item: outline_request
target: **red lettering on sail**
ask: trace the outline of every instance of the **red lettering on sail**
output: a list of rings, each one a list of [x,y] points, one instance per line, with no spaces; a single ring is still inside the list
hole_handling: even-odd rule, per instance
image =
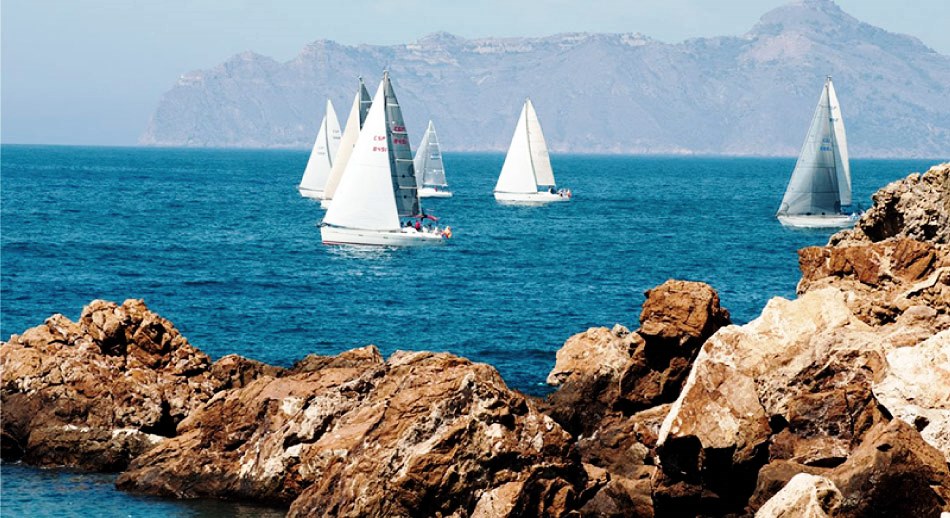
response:
[[[393,126],[393,131],[398,132],[403,132],[405,131],[405,127],[404,126],[400,126],[396,125],[398,126]]]
[[[395,138],[393,140],[394,145],[395,144],[400,144],[407,145],[409,144],[407,139]]]
[[[374,141],[382,141],[386,140],[386,139],[385,135],[374,135],[373,138]]]
[[[371,149],[375,152],[386,152],[389,150],[384,146],[375,146]]]

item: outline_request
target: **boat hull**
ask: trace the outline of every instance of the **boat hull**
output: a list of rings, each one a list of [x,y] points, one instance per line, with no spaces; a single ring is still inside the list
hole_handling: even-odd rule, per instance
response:
[[[332,199],[321,198],[320,201],[320,208],[323,209],[328,209],[332,203]]]
[[[401,247],[436,246],[444,244],[446,240],[439,232],[423,232],[410,228],[404,228],[397,231],[383,231],[352,229],[328,226],[321,226],[321,235],[323,243],[327,245],[345,245],[368,246]]]
[[[787,227],[804,228],[842,228],[852,226],[856,222],[856,218],[845,214],[836,214],[834,215],[778,215],[777,218],[782,225]]]
[[[503,204],[534,205],[541,205],[556,202],[566,202],[571,200],[571,195],[562,192],[552,193],[544,191],[533,193],[517,193],[495,192],[494,196],[497,201]]]
[[[437,190],[430,187],[424,187],[418,190],[418,194],[420,198],[450,198],[454,195],[451,191]]]
[[[323,200],[325,195],[323,190],[314,190],[305,188],[298,186],[298,190],[301,196],[312,199]]]

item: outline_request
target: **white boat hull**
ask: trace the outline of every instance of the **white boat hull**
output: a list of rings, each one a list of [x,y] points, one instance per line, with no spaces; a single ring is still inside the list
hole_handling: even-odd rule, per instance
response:
[[[494,194],[496,201],[506,204],[540,205],[555,202],[563,202],[570,201],[571,195],[567,193],[561,192],[552,193],[545,191],[533,193],[518,193],[496,192]]]
[[[429,187],[424,187],[418,190],[419,198],[450,198],[454,195],[451,191],[439,190]]]
[[[783,226],[801,228],[842,228],[854,225],[857,219],[856,217],[844,214],[836,214],[832,215],[778,215],[777,218]]]
[[[313,190],[298,186],[298,190],[301,196],[312,199],[323,200],[325,195],[323,190]]]
[[[320,201],[320,208],[323,209],[328,209],[332,203],[332,199],[321,198]]]
[[[321,226],[321,235],[323,243],[329,245],[387,246],[392,247],[427,246],[442,245],[446,240],[439,231],[418,231],[412,228],[404,228],[397,231],[383,231],[352,229],[328,226]]]

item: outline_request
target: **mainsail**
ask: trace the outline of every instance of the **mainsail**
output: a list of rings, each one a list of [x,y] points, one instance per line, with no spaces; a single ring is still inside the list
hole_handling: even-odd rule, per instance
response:
[[[324,199],[333,199],[341,178],[352,153],[362,127],[373,101],[360,77],[358,91],[354,99],[339,146],[339,150],[326,183],[324,194]]]
[[[384,72],[383,81],[385,96],[386,120],[388,124],[388,144],[389,152],[392,162],[392,183],[399,217],[406,217],[420,214],[420,208],[418,192],[416,184],[413,159],[401,109],[392,87],[388,72]]]
[[[847,148],[847,142],[844,125],[837,96],[832,82],[830,76],[827,80],[830,114],[835,142],[836,156],[836,171],[838,176],[838,180],[840,199],[841,204],[845,206],[850,206],[852,202],[851,182],[849,156]]]
[[[393,187],[391,146],[388,145],[389,133],[384,85],[388,82],[384,80],[379,86],[346,168],[324,220],[324,224],[356,229],[394,231],[400,227]]]
[[[851,204],[851,190],[846,139],[836,96],[829,76],[826,81],[810,127],[778,212],[779,215],[828,215],[841,214],[841,206]]]
[[[538,117],[533,105],[530,100],[526,100],[527,114],[527,129],[531,160],[533,165],[536,181],[539,186],[552,187],[556,185],[550,160],[547,146],[543,135]]]
[[[304,190],[315,191],[324,191],[340,146],[341,139],[339,122],[331,101],[327,99],[326,113],[322,121],[299,187]]]
[[[429,186],[432,187],[445,187],[447,186],[441,153],[438,138],[432,121],[430,120],[427,128],[419,147],[416,152],[414,163],[415,172],[417,179],[417,187]]]
[[[520,115],[497,183],[493,191],[508,193],[537,193],[539,185],[548,186],[556,186],[547,148],[536,112],[530,100],[526,100]]]

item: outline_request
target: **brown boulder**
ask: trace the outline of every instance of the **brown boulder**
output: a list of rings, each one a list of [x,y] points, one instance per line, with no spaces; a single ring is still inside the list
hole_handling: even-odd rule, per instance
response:
[[[888,368],[885,376],[873,384],[874,395],[893,416],[914,426],[927,442],[942,452],[946,460],[950,463],[950,329],[939,333],[912,347],[901,347],[888,351],[886,357]]]
[[[943,455],[936,449],[925,442],[914,428],[901,420],[896,419],[888,423],[881,423],[868,433],[864,441],[847,461],[828,475],[844,496],[840,510],[841,516],[914,516],[919,517],[940,516],[941,511],[950,511],[950,471]]]
[[[705,283],[674,280],[670,280],[646,293],[646,299],[640,316],[641,328],[632,333],[618,324],[612,330],[594,328],[570,338],[557,353],[557,363],[548,378],[549,384],[561,384],[560,388],[549,396],[545,410],[572,434],[592,434],[604,416],[617,412],[628,415],[674,400],[686,378],[692,361],[703,342],[720,328],[729,324],[729,312],[721,307],[716,291]]]
[[[730,323],[729,311],[721,307],[718,295],[714,289],[706,283],[676,280],[669,280],[661,285],[647,291],[640,317],[641,326],[638,332],[648,341],[672,342],[681,347],[691,343],[698,347],[719,328]]]
[[[477,510],[500,514],[562,515],[571,507],[585,476],[569,437],[553,420],[537,411],[533,402],[508,389],[493,368],[447,354],[397,353],[384,363],[373,346],[345,353],[334,359],[315,357],[280,378],[263,376],[242,388],[221,393],[179,426],[179,435],[138,457],[116,483],[123,489],[183,497],[208,496],[245,498],[292,504],[290,515],[470,515]]]
[[[850,240],[862,240],[877,242],[894,237],[905,237],[937,244],[950,244],[950,162],[933,167],[923,174],[915,173],[904,179],[894,182],[879,190],[872,197],[874,205],[864,213],[853,229],[840,232],[832,238],[831,245]]]
[[[835,465],[843,461],[871,425],[883,418],[869,386],[882,370],[882,340],[870,328],[858,320],[845,305],[845,295],[834,288],[807,293],[795,301],[771,300],[760,317],[744,326],[723,328],[706,342],[698,356],[681,395],[674,403],[660,430],[657,449],[662,475],[657,481],[654,496],[658,513],[739,512],[755,489],[758,469],[770,460],[784,458],[819,466]]]
[[[3,448],[4,460],[21,459],[29,464],[74,466],[87,469],[112,471],[124,469],[130,459],[165,438],[175,435],[176,426],[193,410],[208,400],[216,389],[216,383],[210,374],[211,363],[208,357],[190,345],[171,323],[148,310],[141,300],[127,300],[121,305],[95,300],[83,309],[79,322],[73,322],[61,315],[54,315],[43,324],[11,338],[0,346],[0,358],[2,362]]]
[[[825,475],[830,472],[830,468],[824,468],[808,466],[785,460],[774,460],[762,467],[758,472],[755,491],[750,499],[746,510],[750,513],[754,513],[787,485],[790,480],[797,475],[803,473],[811,475]]]
[[[592,328],[585,332],[572,336],[557,353],[557,361],[548,378],[549,384],[560,384],[559,389],[548,397],[544,410],[568,431],[575,435],[589,433],[606,414],[610,413],[619,395],[617,389],[619,376],[637,350],[642,348],[644,341],[639,334],[630,332],[619,324],[612,329]]]
[[[756,512],[755,518],[826,518],[832,516],[838,516],[842,500],[841,493],[831,480],[824,477],[802,473],[794,476],[786,486]]]
[[[950,314],[950,246],[943,246],[902,237],[896,237],[882,242],[850,241],[834,246],[804,248],[798,252],[802,278],[797,289],[801,293],[832,286],[852,293],[847,305],[864,321],[873,325],[882,325],[893,321],[908,308],[916,305],[931,307],[942,315]],[[933,328],[939,330],[950,324],[945,320],[935,320]]]
[[[231,354],[225,356],[214,362],[211,368],[211,375],[217,383],[217,390],[224,390],[243,387],[263,376],[277,377],[285,373],[283,368],[268,365],[258,361]]]

